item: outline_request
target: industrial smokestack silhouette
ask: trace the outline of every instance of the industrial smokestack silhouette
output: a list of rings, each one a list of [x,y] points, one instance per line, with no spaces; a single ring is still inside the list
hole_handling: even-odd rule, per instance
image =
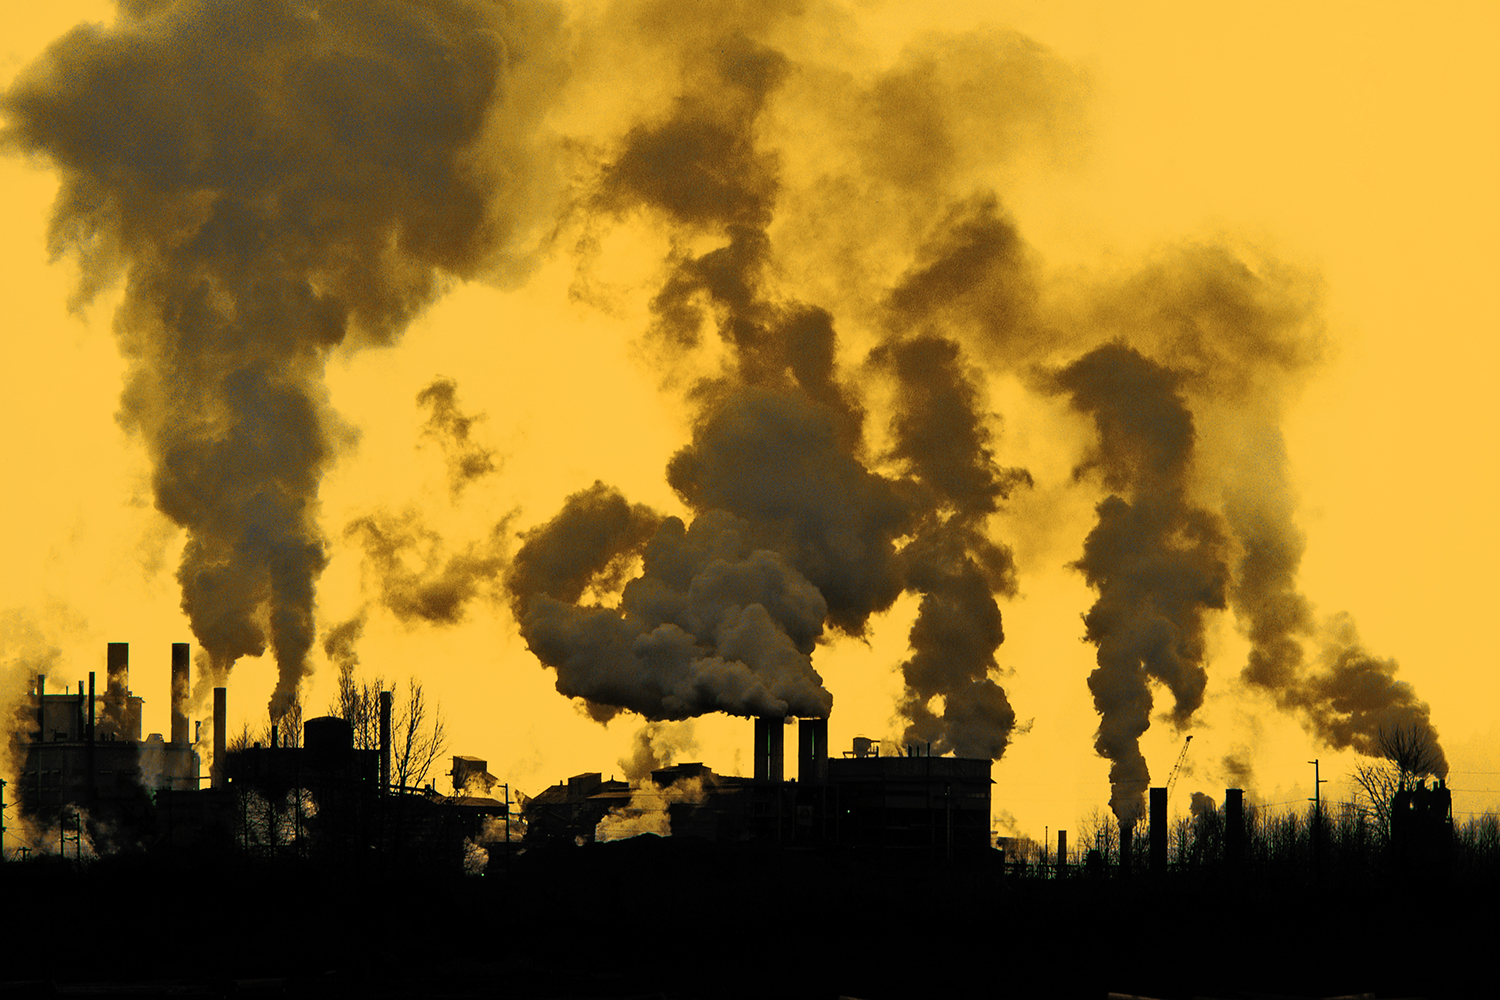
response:
[[[227,688],[217,686],[214,691],[213,727],[214,753],[211,771],[211,787],[220,788],[225,786],[224,759],[226,751],[227,703]]]
[[[754,721],[755,749],[754,779],[760,781],[784,782],[784,720],[757,716]]]
[[[828,780],[828,720],[824,718],[799,718],[798,729],[799,744],[798,753],[798,781],[803,784],[824,783]]]
[[[106,689],[104,699],[104,714],[106,726],[112,729],[114,738],[127,738],[125,722],[129,667],[129,644],[125,642],[109,642],[107,646],[106,671]]]
[[[1150,835],[1150,868],[1153,873],[1158,874],[1164,873],[1167,865],[1168,843],[1167,829],[1168,817],[1167,789],[1163,787],[1152,787],[1149,791]]]
[[[380,756],[381,794],[387,794],[390,787],[391,777],[392,704],[393,692],[388,690],[380,691]]]
[[[1245,846],[1245,829],[1243,803],[1243,789],[1230,788],[1225,791],[1224,807],[1225,813],[1224,846],[1226,863],[1236,867],[1243,862]]]
[[[173,744],[182,745],[188,743],[188,718],[186,712],[186,704],[189,688],[189,643],[172,643],[170,704],[171,718],[170,740]]]

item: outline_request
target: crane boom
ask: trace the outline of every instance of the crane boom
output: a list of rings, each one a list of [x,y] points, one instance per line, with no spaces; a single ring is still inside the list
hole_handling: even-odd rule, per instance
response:
[[[1169,798],[1173,787],[1180,772],[1188,751],[1188,747],[1192,739],[1192,735],[1187,735],[1181,751],[1169,777],[1167,784],[1167,794]]]

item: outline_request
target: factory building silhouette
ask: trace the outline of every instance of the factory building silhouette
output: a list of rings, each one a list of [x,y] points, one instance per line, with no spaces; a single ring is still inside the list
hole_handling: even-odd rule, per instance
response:
[[[108,643],[103,693],[93,671],[73,689],[49,692],[47,676],[38,676],[10,739],[22,765],[1,833],[16,826],[16,807],[33,832],[48,831],[46,850],[81,851],[85,835],[96,851],[238,852],[261,857],[296,857],[342,865],[384,864],[447,867],[499,859],[532,846],[589,844],[648,832],[724,844],[751,843],[949,861],[1008,858],[1014,842],[991,838],[991,760],[931,755],[930,748],[910,745],[893,754],[864,736],[836,754],[829,748],[827,718],[796,719],[795,777],[786,776],[789,719],[758,717],[753,720],[751,776],[724,775],[694,761],[657,769],[636,784],[580,773],[518,803],[481,758],[452,756],[452,794],[391,783],[391,692],[381,692],[378,747],[356,748],[350,722],[334,716],[306,719],[300,743],[270,728],[268,741],[230,750],[226,743],[227,690],[213,689],[212,766],[204,774],[200,728],[188,719],[189,646],[174,642],[171,651],[169,734],[142,734],[142,697],[130,687],[128,643]],[[1391,836],[1400,862],[1412,864],[1442,857],[1453,837],[1451,792],[1441,783],[1400,790],[1393,802]],[[1168,869],[1167,789],[1152,787],[1146,828],[1120,827],[1119,868]],[[1246,863],[1247,815],[1242,790],[1225,791],[1219,858],[1233,867]],[[1084,872],[1103,869],[1100,853],[1080,844]],[[1052,864],[1059,875],[1070,864],[1065,831]],[[0,839],[0,856],[15,856],[15,844]]]
[[[171,646],[171,738],[140,732],[143,698],[129,688],[129,644],[107,644],[107,687],[97,695],[95,672],[72,693],[47,694],[47,677],[37,676],[24,712],[31,724],[11,734],[13,747],[22,751],[14,803],[29,827],[56,835],[61,853],[81,852],[84,836],[101,853],[131,849],[190,852],[243,851],[262,856],[295,856],[336,863],[374,861],[441,865],[463,855],[463,845],[485,839],[488,821],[497,818],[503,831],[510,807],[487,794],[496,783],[482,759],[454,757],[454,795],[443,795],[430,785],[420,788],[394,786],[390,781],[391,692],[382,692],[379,748],[355,749],[349,722],[336,716],[306,719],[300,747],[271,728],[269,742],[232,750],[227,747],[227,689],[214,688],[212,767],[203,774],[199,726],[190,737],[187,713],[189,646],[179,642]]]
[[[683,763],[652,771],[646,790],[663,800],[671,835],[692,835],[714,842],[762,841],[786,845],[884,851],[946,859],[982,856],[991,846],[989,828],[992,779],[989,760],[933,756],[924,748],[908,746],[901,755],[881,754],[878,742],[856,737],[850,750],[837,757],[829,756],[827,718],[797,719],[797,777],[791,782],[785,776],[786,723],[781,718],[754,718],[754,774],[749,777],[719,775],[700,763]],[[575,775],[530,799],[525,806],[527,837],[536,842],[593,843],[602,822],[612,813],[629,809],[638,792],[624,781],[605,781],[597,772]],[[691,794],[673,796],[670,791],[690,782],[696,786]]]
[[[477,757],[453,756],[453,794],[391,785],[391,692],[382,692],[379,749],[357,749],[347,720],[331,716],[305,720],[300,747],[272,727],[269,744],[227,748],[227,690],[214,688],[211,766],[204,772],[202,727],[188,725],[189,647],[185,642],[171,646],[171,738],[141,732],[143,698],[129,687],[129,645],[117,642],[106,647],[107,686],[99,696],[93,671],[74,693],[47,693],[47,677],[37,676],[27,711],[33,725],[12,736],[24,746],[15,803],[33,828],[57,831],[67,852],[86,830],[96,849],[241,850],[268,855],[288,853],[334,861],[365,857],[440,863],[463,856],[465,842],[493,853],[544,843],[595,841],[600,820],[629,806],[640,790],[594,773],[577,775],[525,801],[523,811],[512,810],[510,793]],[[852,749],[830,756],[827,719],[798,719],[795,780],[786,776],[787,719],[754,719],[754,773],[748,777],[717,774],[701,763],[684,763],[654,771],[644,789],[670,800],[660,832],[724,843],[754,841],[793,846],[885,850],[947,859],[979,856],[990,848],[990,760],[933,756],[921,746],[883,754],[877,742],[858,737]]]

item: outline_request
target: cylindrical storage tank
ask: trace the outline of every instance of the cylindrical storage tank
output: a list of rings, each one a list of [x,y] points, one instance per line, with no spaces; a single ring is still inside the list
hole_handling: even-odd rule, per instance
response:
[[[332,715],[305,720],[304,725],[304,746],[309,760],[314,766],[325,767],[336,766],[347,760],[352,748],[352,727],[346,720]]]

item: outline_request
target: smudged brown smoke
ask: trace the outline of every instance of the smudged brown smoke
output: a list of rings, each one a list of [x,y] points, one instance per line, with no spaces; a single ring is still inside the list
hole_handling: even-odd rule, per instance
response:
[[[439,442],[446,455],[451,496],[456,502],[467,485],[497,471],[493,450],[471,439],[470,434],[475,424],[484,417],[465,415],[457,404],[457,383],[454,379],[437,378],[417,394],[417,403],[430,409],[429,417],[423,429],[423,435]]]
[[[240,657],[274,649],[280,673],[270,712],[280,718],[309,666],[315,583],[327,560],[316,520],[319,477],[335,457],[341,435],[320,382],[325,358],[339,343],[390,344],[439,291],[446,276],[474,277],[500,257],[531,215],[526,202],[530,139],[508,141],[509,189],[497,189],[475,146],[499,119],[533,119],[546,91],[545,44],[557,18],[549,7],[443,1],[304,4],[181,1],[123,4],[115,26],[81,25],[59,40],[4,98],[7,148],[51,159],[63,177],[50,232],[54,253],[75,252],[84,270],[78,298],[87,300],[122,271],[127,285],[116,325],[130,366],[120,417],[152,454],[156,505],[189,534],[178,576],[184,607],[218,677]]]
[[[1105,486],[1116,492],[1098,505],[1098,523],[1085,540],[1083,556],[1075,564],[1100,596],[1084,618],[1087,639],[1098,647],[1097,666],[1088,681],[1101,720],[1094,747],[1110,762],[1111,807],[1124,824],[1141,817],[1149,774],[1138,740],[1150,725],[1151,680],[1166,685],[1173,695],[1172,721],[1184,728],[1202,703],[1206,686],[1204,616],[1209,609],[1224,608],[1228,573],[1223,526],[1217,517],[1190,500],[1194,436],[1193,421],[1171,373],[1130,347],[1108,343],[1079,359],[1056,375],[1057,390],[1067,393],[1074,407],[1094,419],[1099,441],[1086,466],[1098,470]]]
[[[696,753],[698,749],[691,722],[650,722],[640,728],[633,736],[630,754],[618,762],[626,779],[634,785],[650,780],[652,772],[669,766],[682,756]]]
[[[680,368],[697,421],[666,474],[691,516],[667,519],[596,483],[527,535],[508,567],[504,530],[451,552],[417,514],[373,514],[349,526],[378,577],[380,601],[403,620],[452,623],[500,577],[531,649],[601,718],[626,707],[656,720],[711,711],[824,714],[832,702],[810,659],[825,630],[857,636],[904,591],[921,596],[903,671],[907,739],[998,758],[1016,725],[994,658],[1004,636],[998,598],[1015,594],[1017,570],[992,521],[1029,475],[1003,465],[985,389],[991,371],[1050,371],[1047,383],[1093,422],[1099,444],[1085,465],[1110,494],[1076,564],[1100,595],[1085,624],[1100,653],[1091,682],[1118,812],[1135,815],[1147,775],[1137,744],[1150,720],[1152,682],[1169,688],[1173,723],[1188,726],[1205,693],[1204,615],[1229,604],[1252,642],[1243,681],[1298,714],[1331,746],[1367,746],[1373,725],[1429,720],[1427,707],[1341,624],[1322,634],[1296,580],[1302,551],[1279,426],[1283,406],[1317,358],[1316,288],[1301,275],[1215,247],[1186,247],[1051,302],[1036,258],[992,186],[1026,156],[1063,160],[1075,150],[1084,78],[1028,39],[998,31],[924,36],[885,68],[831,65],[817,49],[839,15],[822,5],[622,2],[576,18],[566,48],[555,8],[452,0],[289,3],[122,0],[117,26],[76,28],[5,96],[5,148],[52,160],[64,176],[51,231],[53,249],[80,257],[84,301],[123,271],[127,295],[116,323],[131,366],[120,417],[152,454],[157,506],[189,533],[178,578],[201,648],[200,686],[219,684],[238,657],[274,649],[281,674],[271,709],[278,716],[308,668],[315,584],[327,558],[317,524],[318,482],[346,439],[320,388],[324,361],[340,345],[388,344],[453,279],[525,272],[533,226],[553,227],[543,115],[568,70],[635,49],[655,73],[613,135],[572,145],[596,158],[565,219],[589,232],[640,216],[672,244],[652,306],[652,338]],[[442,380],[420,395],[450,459],[452,495],[495,465]],[[867,395],[880,388],[893,400],[886,427],[867,426]],[[348,661],[357,629],[332,631],[328,655]],[[817,289],[816,305],[782,289]]]

